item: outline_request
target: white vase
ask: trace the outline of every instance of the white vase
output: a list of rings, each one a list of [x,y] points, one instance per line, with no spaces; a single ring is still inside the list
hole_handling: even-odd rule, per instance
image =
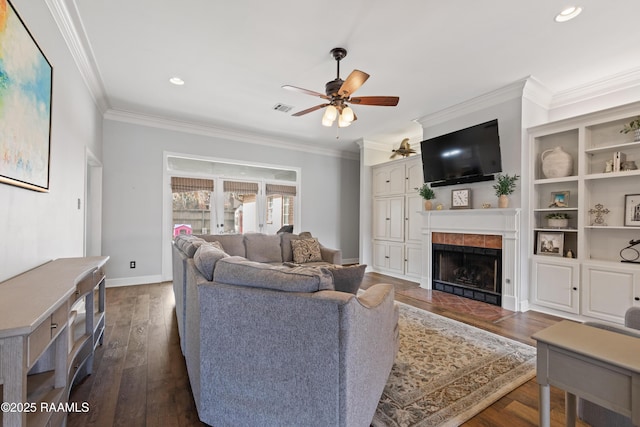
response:
[[[543,173],[546,178],[556,178],[570,176],[573,172],[573,160],[571,155],[558,146],[553,149],[546,150],[541,154],[542,170]]]

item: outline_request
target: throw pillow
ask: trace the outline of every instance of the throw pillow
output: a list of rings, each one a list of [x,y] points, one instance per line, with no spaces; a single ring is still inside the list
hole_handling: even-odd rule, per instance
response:
[[[200,272],[208,281],[212,281],[216,263],[221,259],[229,257],[224,251],[213,245],[209,244],[202,244],[196,251],[194,257],[194,263]]]
[[[336,291],[347,292],[356,295],[362,282],[367,265],[361,264],[363,265],[357,265],[342,267],[340,266],[332,267],[327,268],[333,276],[334,287]]]
[[[304,239],[292,240],[291,242],[293,254],[293,261],[298,264],[310,262],[315,262],[322,261],[320,246],[318,241],[315,237],[310,239]]]

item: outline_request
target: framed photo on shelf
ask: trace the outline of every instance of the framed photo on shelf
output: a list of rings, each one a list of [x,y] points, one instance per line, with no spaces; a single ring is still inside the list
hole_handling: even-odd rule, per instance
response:
[[[564,251],[564,232],[544,232],[540,231],[542,232],[538,232],[537,239],[537,254],[542,255],[555,256],[559,257],[563,257]]]
[[[624,225],[627,226],[640,227],[640,194],[626,194],[625,197],[625,210]]]
[[[551,203],[548,208],[569,208],[569,199],[570,191],[560,191],[558,192],[551,192]]]

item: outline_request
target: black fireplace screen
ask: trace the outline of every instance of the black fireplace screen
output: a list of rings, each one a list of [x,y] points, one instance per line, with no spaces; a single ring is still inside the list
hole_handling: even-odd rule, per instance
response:
[[[440,244],[433,244],[433,288],[439,290],[498,305],[501,304],[502,251],[498,249]]]

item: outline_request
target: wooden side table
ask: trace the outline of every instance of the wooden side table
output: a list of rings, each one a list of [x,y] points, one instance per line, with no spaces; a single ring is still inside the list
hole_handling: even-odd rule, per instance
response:
[[[640,425],[640,339],[622,334],[565,320],[560,322],[533,335],[537,342],[537,381],[539,385],[540,407],[540,427],[550,427],[550,385],[557,387],[566,391],[566,426],[574,426],[576,419],[576,397],[580,397],[631,418],[634,425]]]

